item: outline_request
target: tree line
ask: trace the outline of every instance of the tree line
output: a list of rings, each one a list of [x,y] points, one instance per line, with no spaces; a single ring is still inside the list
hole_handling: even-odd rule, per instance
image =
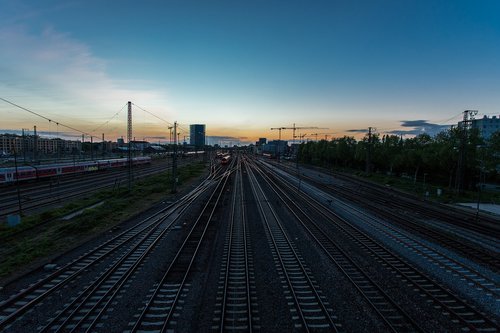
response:
[[[411,177],[416,181],[421,181],[425,174],[428,181],[441,186],[459,190],[466,189],[474,189],[479,182],[487,182],[500,183],[500,132],[496,132],[487,140],[483,139],[476,129],[465,130],[459,127],[454,127],[433,136],[424,133],[411,138],[403,138],[397,135],[383,135],[377,134],[367,135],[359,141],[349,136],[320,141],[303,143],[299,146],[298,156],[299,162],[330,168],[341,168],[362,170],[366,172],[377,172],[390,175]]]

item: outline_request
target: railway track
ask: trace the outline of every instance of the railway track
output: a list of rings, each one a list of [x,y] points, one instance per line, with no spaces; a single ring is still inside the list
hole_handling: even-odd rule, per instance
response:
[[[341,233],[345,238],[350,240],[374,259],[389,272],[398,279],[416,289],[423,296],[433,303],[435,307],[439,308],[444,316],[450,317],[454,323],[461,326],[462,330],[469,331],[495,332],[500,330],[499,324],[488,315],[479,310],[476,306],[471,304],[455,293],[446,285],[431,277],[426,273],[369,235],[364,231],[331,211],[325,204],[321,204],[322,208],[317,211],[323,216],[324,221],[319,220],[321,229],[328,230],[329,234]],[[312,207],[320,207],[317,200],[310,198]],[[460,274],[463,279],[468,272],[457,272],[453,274]],[[293,185],[289,184],[289,188],[296,190],[296,181]],[[307,198],[307,194],[302,191],[301,198]],[[269,168],[267,172],[273,172]],[[349,206],[351,210],[356,208]],[[284,178],[279,176],[286,182]]]
[[[137,316],[136,320],[130,328],[130,332],[155,331],[164,332],[175,325],[174,315],[175,311],[181,311],[182,307],[179,302],[183,294],[189,290],[190,285],[188,281],[189,274],[202,244],[215,212],[219,205],[222,196],[226,187],[231,171],[228,170],[223,173],[202,210],[167,269],[156,288],[151,290],[151,295],[148,299],[144,307]]]
[[[398,196],[399,200],[391,203],[395,208],[406,209],[409,207],[413,208],[419,214],[444,221],[450,224],[454,224],[487,234],[491,232],[493,226],[499,224],[499,219],[485,214],[480,214],[480,221],[477,221],[476,213],[458,209],[448,206],[426,200],[422,200],[414,196],[401,192],[394,192]],[[335,173],[335,177],[353,183],[362,188],[364,192],[368,191],[374,197],[380,198],[387,194],[387,190],[381,190],[380,186],[342,173]],[[497,228],[497,232],[500,230]]]
[[[24,213],[34,211],[72,198],[76,198],[86,194],[95,192],[103,189],[120,186],[127,182],[129,172],[125,169],[118,172],[108,173],[89,174],[84,179],[80,179],[72,177],[61,183],[56,177],[57,183],[54,184],[52,178],[48,184],[44,182],[40,185],[34,187],[30,186],[21,191],[21,202]],[[0,198],[0,219],[4,218],[8,215],[18,212],[19,207],[15,190],[3,192]],[[139,168],[134,171],[134,179],[139,179],[165,171],[168,165],[162,164],[148,168]]]
[[[373,201],[395,209],[404,210],[410,210],[424,217],[432,219],[437,219],[450,225],[459,226],[486,235],[490,235],[495,232],[498,238],[500,230],[499,223],[500,219],[482,213],[478,222],[476,213],[461,209],[422,199],[407,193],[389,188],[385,188],[377,184],[340,172],[334,172],[333,175],[337,180],[345,181],[345,184],[337,184],[353,192],[362,193],[369,196]],[[297,168],[286,165],[289,170]]]
[[[302,178],[317,187],[331,193],[367,208],[374,213],[404,229],[417,234],[426,239],[430,239],[444,247],[451,249],[487,267],[491,267],[496,271],[500,271],[500,264],[499,253],[490,248],[485,248],[483,245],[487,244],[488,235],[472,239],[473,234],[463,235],[463,230],[456,230],[454,226],[450,225],[444,230],[415,219],[408,212],[412,212],[412,208],[406,205],[406,214],[399,212],[395,212],[386,208],[387,201],[380,196],[375,196],[371,195],[367,197],[365,192],[358,190],[354,190],[347,186],[325,184],[311,177],[305,175],[301,175]],[[296,174],[296,170],[292,170],[288,169],[292,174]],[[492,244],[494,247],[495,240]]]
[[[252,332],[260,329],[258,318],[257,301],[255,294],[255,284],[253,262],[251,254],[250,237],[248,233],[248,223],[245,210],[241,160],[237,160],[231,204],[231,212],[223,257],[223,265],[219,279],[216,308],[213,321],[212,329],[221,333],[226,332]]]
[[[98,324],[98,320],[118,293],[162,237],[169,232],[176,221],[193,202],[211,188],[213,181],[218,175],[217,171],[212,174],[195,189],[175,203],[171,204],[127,230],[123,232],[62,267],[21,291],[0,302],[0,331],[7,328],[29,311],[49,298],[80,277],[91,268],[102,269],[102,274],[98,275],[92,282],[57,314],[48,320],[47,324],[39,329],[45,332],[80,330],[84,326],[87,330]]]
[[[253,166],[260,171],[259,173],[278,197],[294,216],[300,224],[316,243],[347,278],[352,284],[355,289],[359,292],[369,305],[378,315],[389,331],[396,332],[424,332],[424,329],[413,320],[408,313],[391,298],[370,276],[370,274],[360,267],[328,234],[324,232],[321,226],[312,218],[310,214],[301,207],[301,203],[306,203],[309,209],[321,209],[316,203],[308,198],[301,196],[302,202],[299,204],[296,196],[292,197],[290,193],[295,193],[295,189],[290,187],[289,184],[278,183],[259,167]]]
[[[272,250],[275,263],[279,274],[281,278],[292,316],[293,321],[296,329],[300,329],[306,332],[314,331],[337,332],[341,329],[341,325],[338,321],[326,299],[316,282],[311,271],[305,265],[302,259],[291,240],[287,235],[284,229],[281,221],[271,204],[263,189],[255,176],[253,167],[247,167],[246,169],[249,176],[253,194],[257,202],[262,219],[265,225],[267,237]]]

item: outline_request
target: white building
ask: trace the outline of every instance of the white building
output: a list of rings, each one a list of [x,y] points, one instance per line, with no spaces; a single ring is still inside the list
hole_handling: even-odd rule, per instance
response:
[[[500,116],[492,116],[490,119],[486,114],[483,118],[479,119],[474,119],[473,118],[471,127],[479,129],[481,136],[485,139],[489,139],[492,135],[494,133],[500,131]]]

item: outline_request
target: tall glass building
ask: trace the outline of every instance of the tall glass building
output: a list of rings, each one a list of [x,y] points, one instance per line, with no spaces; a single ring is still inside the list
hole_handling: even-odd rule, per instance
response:
[[[203,124],[194,124],[190,125],[190,145],[192,145],[196,147],[197,148],[203,148],[205,145],[205,125]]]

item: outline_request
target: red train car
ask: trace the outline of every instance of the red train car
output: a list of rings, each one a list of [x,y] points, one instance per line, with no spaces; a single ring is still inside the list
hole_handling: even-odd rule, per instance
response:
[[[35,167],[27,166],[18,167],[17,170],[13,167],[5,168],[0,168],[0,184],[7,184],[12,183],[18,179],[21,181],[52,177],[53,176],[76,173],[90,172],[112,168],[124,167],[128,165],[128,158],[123,158],[121,159],[116,159],[93,161],[80,162],[61,164],[52,164],[39,166]],[[139,165],[151,163],[151,157],[137,157],[132,159],[133,165]]]

